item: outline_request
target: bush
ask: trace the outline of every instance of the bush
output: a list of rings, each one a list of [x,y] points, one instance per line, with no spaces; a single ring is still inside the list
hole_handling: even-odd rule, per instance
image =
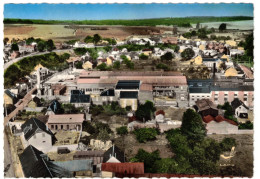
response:
[[[143,60],[147,60],[148,58],[148,56],[143,53],[139,55],[139,58]]]
[[[162,70],[168,71],[169,70],[169,66],[165,64],[161,63],[160,63],[156,65],[156,68],[159,69],[164,69]]]
[[[123,136],[123,135],[127,135],[128,133],[128,131],[127,126],[121,126],[123,127],[116,128],[117,134]]]
[[[146,143],[144,142],[155,140],[157,135],[158,135],[158,131],[154,128],[139,128],[141,129],[136,129],[134,132],[135,136],[136,134],[136,140],[137,138],[138,142],[142,143]]]
[[[83,121],[82,126],[82,130],[88,132],[89,134],[93,134],[96,133],[96,128],[90,123],[92,122],[87,121]]]
[[[131,162],[142,162],[144,163],[144,167],[145,173],[151,173],[155,172],[154,167],[153,167],[155,162],[158,160],[160,160],[159,152],[160,151],[156,150],[150,153],[145,151],[146,150],[140,149],[139,148],[138,152],[135,157],[131,159]]]
[[[239,125],[239,129],[253,129],[253,123],[249,121],[245,122],[247,123],[240,123]]]

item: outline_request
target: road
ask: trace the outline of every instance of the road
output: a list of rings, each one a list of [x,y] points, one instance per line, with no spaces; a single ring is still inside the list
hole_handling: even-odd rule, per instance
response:
[[[14,169],[11,152],[10,145],[9,145],[7,136],[5,132],[4,133],[4,166],[6,170],[6,177],[14,178],[15,176]],[[32,94],[36,89],[36,87],[35,87],[31,89],[32,90],[28,92],[22,100],[21,104],[18,105],[17,108],[4,118],[4,126],[6,126],[10,119],[11,119],[16,116],[19,111],[24,109],[32,98]],[[8,170],[8,165],[10,165],[10,167]]]
[[[41,55],[46,54],[51,52],[47,51],[45,52],[36,52],[29,54],[28,55],[16,58],[4,64],[4,70],[5,70],[11,65],[14,63],[15,63],[26,57],[29,57],[37,55]],[[51,51],[53,52],[60,52],[65,51],[72,50],[75,48],[70,48],[72,49],[66,49],[56,50]]]

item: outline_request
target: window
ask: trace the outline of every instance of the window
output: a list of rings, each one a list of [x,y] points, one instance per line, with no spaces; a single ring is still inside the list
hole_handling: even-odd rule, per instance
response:
[[[61,129],[63,129],[63,125],[61,125]]]
[[[54,129],[54,125],[51,125],[51,129]]]
[[[224,100],[226,103],[228,100],[228,98],[225,97]]]
[[[214,98],[214,101],[218,101],[218,98]]]
[[[192,98],[192,101],[194,101],[194,98]]]
[[[47,141],[42,141],[42,143],[45,143]]]
[[[69,125],[67,125],[67,130],[69,130]]]
[[[247,94],[244,94],[244,96],[247,96]]]
[[[224,94],[224,96],[228,96],[228,94]]]
[[[42,133],[42,137],[45,137],[45,133]]]
[[[247,101],[247,98],[244,98],[244,101]]]

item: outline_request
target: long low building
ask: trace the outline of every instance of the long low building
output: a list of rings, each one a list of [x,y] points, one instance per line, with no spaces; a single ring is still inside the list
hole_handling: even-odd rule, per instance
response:
[[[82,71],[82,72],[77,79],[77,88],[83,91],[87,94],[95,95],[94,99],[98,100],[97,96],[101,94],[104,90],[111,89],[115,89],[115,96],[118,101],[120,101],[120,93],[123,91],[134,91],[138,93],[138,99],[141,103],[147,100],[155,101],[155,105],[175,105],[181,107],[186,107],[188,104],[188,89],[186,77],[182,73],[178,72],[163,72],[159,71],[153,72],[145,72],[127,71],[123,72],[101,71]],[[142,99],[143,95],[146,95],[146,100]],[[95,100],[92,101],[95,102]]]
[[[226,102],[232,103],[231,102],[236,98],[242,101],[246,105],[250,108],[253,108],[254,104],[254,91],[253,80],[247,79],[220,79],[216,80],[210,79],[208,80],[188,80],[189,90],[189,102],[190,106],[194,105],[197,100],[204,99],[209,99],[215,103],[215,104],[219,104],[222,105]]]

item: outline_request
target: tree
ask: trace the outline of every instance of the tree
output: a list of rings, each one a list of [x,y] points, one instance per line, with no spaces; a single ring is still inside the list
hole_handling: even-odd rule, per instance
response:
[[[131,159],[131,162],[142,162],[144,163],[144,167],[145,173],[151,173],[155,172],[154,167],[153,168],[154,163],[158,160],[160,160],[159,152],[160,151],[156,150],[150,153],[142,149],[139,149],[138,152],[135,157]]]
[[[11,46],[11,51],[19,51],[19,48],[17,44],[15,43],[14,42]]]
[[[169,70],[169,66],[165,64],[161,63],[160,63],[156,65],[156,68],[159,69],[164,69],[162,70],[168,71]]]
[[[46,47],[47,51],[51,51],[56,48],[55,47],[53,40],[49,39],[46,43]]]
[[[101,41],[102,38],[101,37],[99,34],[95,34],[93,37],[93,41],[95,45],[96,44],[100,41]]]
[[[191,109],[187,109],[184,113],[183,115],[181,129],[182,133],[188,137],[188,139],[192,140],[193,141],[199,141],[203,140],[206,135],[206,131],[205,126],[203,123],[201,118],[200,115],[193,110]]]
[[[120,63],[121,62],[117,61],[113,63],[113,68],[116,69],[120,69]]]
[[[233,138],[228,138],[226,137],[221,141],[220,145],[221,149],[223,152],[226,151],[230,151],[233,146],[236,146],[236,140]]]
[[[170,158],[163,158],[160,160],[156,160],[154,163],[153,167],[153,171],[155,171],[157,173],[176,173],[177,171],[176,167],[177,169],[178,164],[174,159]]]
[[[144,143],[148,141],[155,140],[157,135],[158,135],[158,131],[154,128],[139,128],[141,129],[136,129],[134,132],[135,135],[137,140],[139,141],[137,142]]]
[[[226,23],[222,23],[221,25],[220,23],[219,30],[219,31],[223,31],[227,29],[226,28],[227,24]]]
[[[86,38],[85,36],[84,42],[87,43],[93,43],[93,37],[89,36],[87,36]]]
[[[254,40],[253,33],[251,34],[250,35],[246,37],[244,47],[245,51],[247,56],[252,57],[253,60],[254,55],[253,50],[254,52]]]
[[[121,126],[123,127],[116,128],[117,134],[123,136],[123,135],[127,135],[128,133],[128,131],[127,126]]]
[[[168,132],[167,137],[167,138],[170,144],[170,146],[172,150],[176,155],[177,158],[181,156],[185,156],[185,157],[189,156],[192,152],[192,150],[190,149],[188,141],[186,136],[184,135],[182,135],[181,131],[178,129],[173,129],[173,130],[170,135]]]
[[[174,57],[175,59],[175,55],[170,52],[166,52],[165,54],[161,56],[161,60],[171,61]]]
[[[39,41],[37,44],[37,48],[39,52],[43,52],[46,48],[46,44],[45,41]]]
[[[191,48],[187,48],[181,53],[181,57],[185,60],[190,60],[195,54],[195,53]]]
[[[138,119],[142,121],[145,119],[145,121],[150,120],[151,118],[152,113],[156,110],[153,103],[150,101],[146,101],[146,103],[144,104],[139,105],[137,109],[135,114]]]

